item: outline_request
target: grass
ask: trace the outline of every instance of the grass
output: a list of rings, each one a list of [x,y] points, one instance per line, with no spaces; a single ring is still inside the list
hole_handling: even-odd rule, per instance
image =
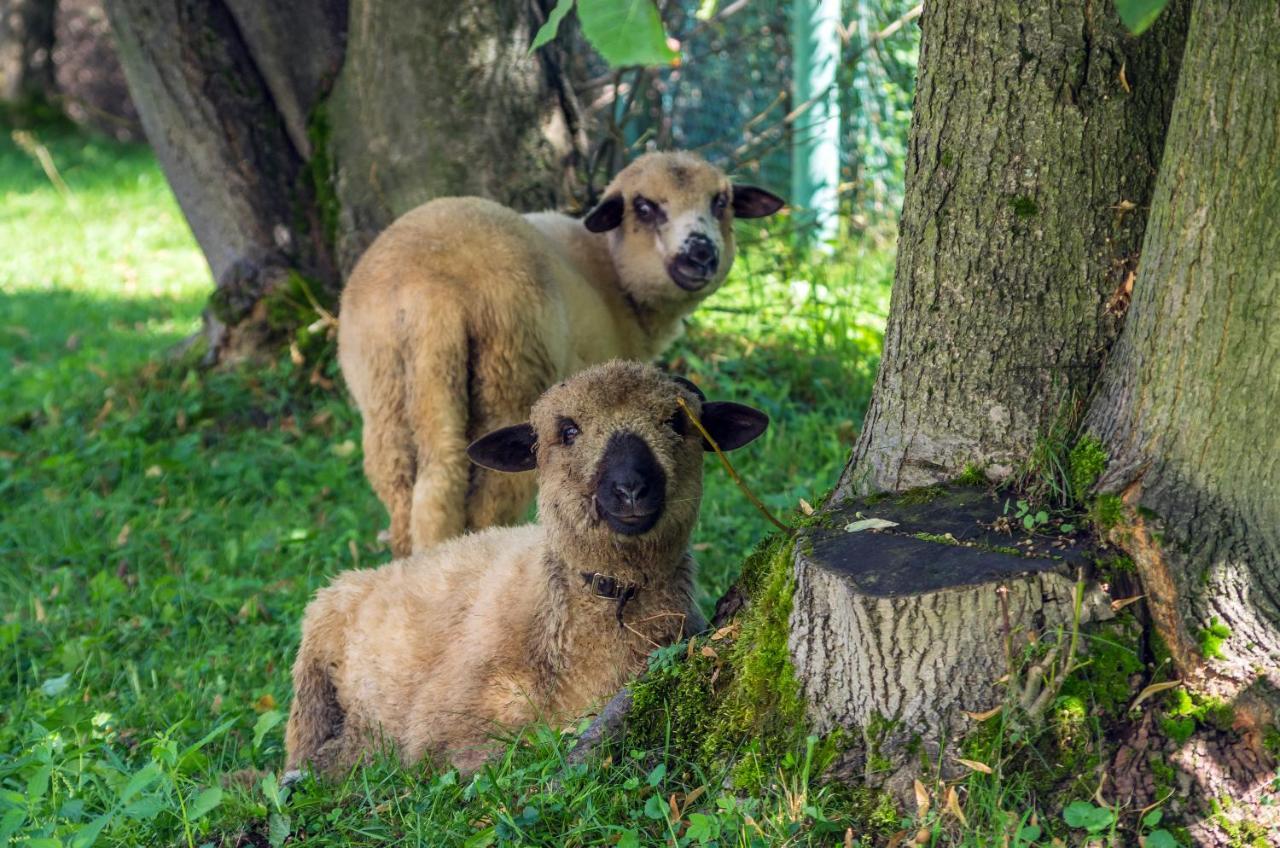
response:
[[[28,152],[0,136],[0,596],[9,600],[0,611],[0,844],[51,845],[281,844],[288,835],[307,844],[377,844],[396,837],[434,844],[754,844],[839,838],[849,806],[835,789],[815,787],[803,750],[780,765],[774,787],[758,798],[741,798],[722,788],[724,775],[700,773],[673,750],[624,751],[612,764],[564,765],[572,733],[533,727],[478,777],[379,763],[332,787],[305,782],[289,793],[276,786],[299,615],[312,592],[340,569],[378,564],[390,558],[375,539],[386,518],[360,471],[359,424],[330,361],[319,385],[286,357],[267,367],[201,375],[166,364],[165,352],[196,330],[210,284],[207,269],[149,151],[83,137],[55,125],[35,131],[70,191],[61,194]],[[836,479],[865,407],[878,352],[893,260],[879,248],[801,267],[761,245],[745,249],[731,281],[700,315],[668,360],[700,381],[711,396],[758,404],[774,419],[767,436],[734,457],[743,476],[773,510],[787,512],[803,497],[814,503]],[[708,604],[732,581],[742,558],[766,531],[765,522],[710,459],[704,509],[694,546],[703,568],[700,592]]]

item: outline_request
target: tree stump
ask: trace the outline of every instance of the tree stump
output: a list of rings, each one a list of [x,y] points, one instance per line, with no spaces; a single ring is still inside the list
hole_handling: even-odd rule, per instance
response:
[[[1091,550],[1083,543],[1002,530],[1011,523],[1021,532],[1021,522],[1000,521],[1002,502],[980,489],[934,487],[897,496],[857,499],[829,512],[820,526],[801,532],[794,561],[796,585],[790,622],[789,649],[815,731],[825,733],[843,727],[865,741],[852,768],[873,785],[885,785],[896,793],[908,793],[923,760],[955,773],[947,755],[947,742],[960,739],[974,723],[963,712],[982,713],[1001,703],[1007,694],[999,682],[1010,670],[1005,646],[1017,657],[1032,633],[1052,641],[1056,631],[1070,632],[1074,617],[1075,584]],[[1095,584],[1085,584],[1080,623],[1111,617],[1109,597]],[[863,518],[884,518],[897,526],[849,532],[845,527]]]

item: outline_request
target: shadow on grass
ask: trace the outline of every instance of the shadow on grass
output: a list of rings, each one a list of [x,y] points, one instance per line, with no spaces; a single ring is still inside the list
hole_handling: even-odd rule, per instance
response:
[[[102,390],[113,380],[132,371],[166,351],[198,329],[199,299],[153,296],[134,298],[104,298],[62,289],[0,292],[0,422],[7,422],[51,404],[57,406],[89,397],[100,398]]]

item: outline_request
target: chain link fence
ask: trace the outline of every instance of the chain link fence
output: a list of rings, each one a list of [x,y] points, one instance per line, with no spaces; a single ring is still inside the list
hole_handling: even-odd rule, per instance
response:
[[[669,34],[681,42],[681,63],[674,68],[613,70],[593,59],[587,66],[581,96],[596,130],[588,170],[597,191],[605,176],[645,149],[691,149],[740,176],[787,194],[792,182],[792,146],[820,128],[814,123],[812,102],[796,103],[793,69],[794,1],[736,0],[729,2],[671,0],[661,9]],[[827,119],[839,121],[838,203],[841,217],[858,230],[895,220],[901,205],[902,179],[919,41],[915,20],[921,9],[916,0],[841,0],[841,23],[836,25],[840,59],[835,74],[836,113]]]

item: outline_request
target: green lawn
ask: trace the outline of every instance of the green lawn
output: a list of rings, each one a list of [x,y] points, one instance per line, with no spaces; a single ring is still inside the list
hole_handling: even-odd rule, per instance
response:
[[[62,192],[5,130],[0,145],[0,599],[0,845],[124,845],[281,844],[378,844],[398,835],[428,844],[743,844],[842,839],[847,800],[810,785],[802,750],[761,798],[741,797],[687,764],[680,751],[623,751],[614,763],[569,767],[562,762],[573,734],[535,727],[499,763],[473,779],[380,763],[333,787],[306,781],[288,794],[275,786],[299,616],[311,593],[340,569],[384,563],[389,554],[374,540],[386,517],[361,475],[357,419],[340,388],[313,385],[313,362],[204,374],[174,368],[165,353],[196,329],[210,282],[207,269],[150,153],[47,127],[36,132],[69,190]],[[801,497],[813,502],[834,482],[862,415],[876,362],[892,267],[891,255],[876,249],[799,267],[762,245],[746,247],[730,281],[668,357],[673,366],[699,377],[711,396],[757,404],[774,418],[766,438],[734,456],[741,474],[773,510],[790,512]],[[764,534],[766,523],[711,461],[696,544],[707,604],[731,582],[742,558]]]

